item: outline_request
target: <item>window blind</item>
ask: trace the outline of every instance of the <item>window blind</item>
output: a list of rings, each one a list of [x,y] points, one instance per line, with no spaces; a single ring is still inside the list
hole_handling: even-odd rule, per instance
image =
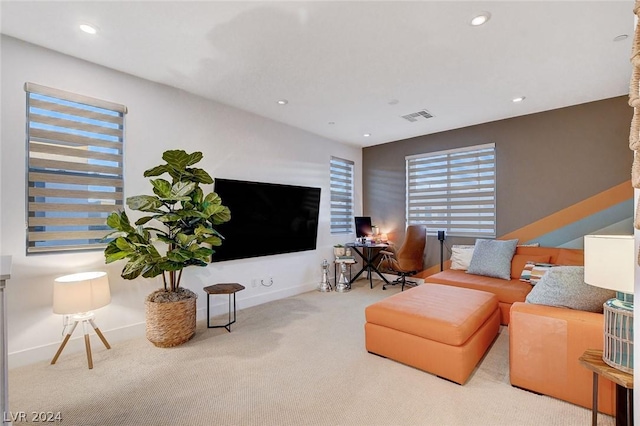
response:
[[[354,162],[336,157],[331,157],[330,164],[330,189],[331,199],[330,222],[331,234],[336,234],[351,233],[353,225],[353,172]]]
[[[434,234],[439,230],[444,230],[448,235],[455,236],[496,238],[496,176],[495,143],[465,148],[417,155],[406,157],[406,177],[407,199],[406,209],[407,225],[416,224],[425,224],[430,234]]]
[[[125,106],[26,82],[27,102],[27,150],[28,154],[27,193],[27,253],[36,253],[66,250],[95,249],[105,247],[102,239],[111,229],[105,225],[108,213],[123,207],[123,164],[124,116],[127,111]]]

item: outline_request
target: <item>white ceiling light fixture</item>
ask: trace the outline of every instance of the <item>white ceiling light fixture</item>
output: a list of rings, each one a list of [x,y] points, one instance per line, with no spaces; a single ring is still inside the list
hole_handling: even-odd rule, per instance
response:
[[[369,133],[364,133],[363,136],[365,137],[369,137],[372,135]]]
[[[626,40],[628,37],[628,35],[626,34],[622,34],[617,36],[612,40],[615,42]]]
[[[515,103],[519,103],[525,100],[527,98],[524,96],[519,96],[521,97],[516,97],[512,99],[512,102]]]
[[[277,101],[277,104],[282,105],[286,105],[288,104],[288,100],[284,99],[281,99]]]
[[[83,32],[94,35],[98,32],[98,28],[96,26],[84,23],[82,24],[80,24],[79,27]]]
[[[488,12],[481,12],[481,13],[473,17],[470,22],[470,25],[475,26],[480,26],[484,24],[491,18],[491,14]]]

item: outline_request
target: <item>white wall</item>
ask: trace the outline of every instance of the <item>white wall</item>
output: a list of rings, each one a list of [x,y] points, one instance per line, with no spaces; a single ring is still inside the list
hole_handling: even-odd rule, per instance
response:
[[[329,160],[331,155],[353,160],[355,164],[355,188],[361,188],[361,149],[336,142],[243,111],[165,86],[102,67],[7,37],[1,36],[1,116],[0,253],[13,255],[13,272],[7,288],[10,367],[51,359],[61,341],[62,317],[52,313],[52,282],[55,277],[74,272],[93,270],[107,270],[111,282],[112,303],[96,311],[98,325],[112,344],[122,339],[144,334],[144,296],[160,286],[159,280],[125,281],[119,277],[123,263],[106,266],[101,251],[69,254],[25,255],[25,82],[32,82],[126,105],[129,111],[126,117],[125,166],[125,196],[151,192],[151,186],[142,175],[144,170],[161,162],[161,153],[168,149],[200,150],[205,159],[199,164],[215,177],[322,187],[318,248],[312,251],[217,263],[204,268],[188,268],[183,279],[184,286],[198,293],[198,320],[206,317],[206,298],[201,287],[219,282],[239,282],[248,288],[236,295],[239,309],[314,289],[320,279],[321,259],[330,257],[333,244],[347,239],[329,236]],[[273,287],[252,287],[252,278],[274,277]],[[67,351],[83,349],[78,334]],[[221,313],[227,302],[224,298],[213,301]],[[361,193],[356,189],[357,211],[361,210]],[[258,237],[254,244],[269,244]]]

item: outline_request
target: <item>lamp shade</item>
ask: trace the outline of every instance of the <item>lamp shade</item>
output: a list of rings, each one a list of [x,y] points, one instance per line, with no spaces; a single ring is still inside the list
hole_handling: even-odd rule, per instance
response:
[[[633,235],[586,235],[584,239],[584,280],[587,284],[629,294],[634,294],[634,280],[635,258],[634,251],[635,241]]]
[[[55,279],[54,284],[53,312],[57,314],[74,314],[88,312],[107,305],[111,300],[108,278],[106,272],[87,272],[69,275]]]

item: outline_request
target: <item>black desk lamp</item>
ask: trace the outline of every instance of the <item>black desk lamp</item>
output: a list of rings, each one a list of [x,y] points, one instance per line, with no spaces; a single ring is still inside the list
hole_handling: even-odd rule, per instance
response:
[[[437,232],[438,239],[440,242],[440,270],[443,271],[443,248],[445,237],[445,230],[441,230]]]

